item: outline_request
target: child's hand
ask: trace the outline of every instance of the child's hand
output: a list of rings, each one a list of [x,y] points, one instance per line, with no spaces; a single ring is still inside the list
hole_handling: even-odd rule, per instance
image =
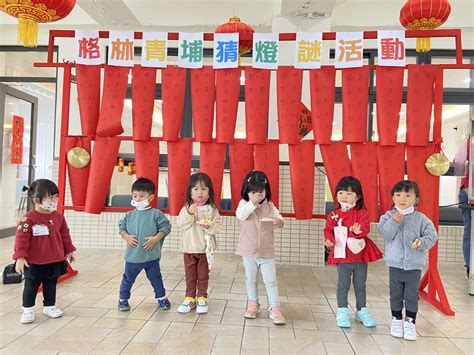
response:
[[[126,241],[128,246],[131,248],[133,248],[137,246],[138,244],[138,240],[135,236],[128,234],[124,234],[123,237]]]
[[[419,249],[422,245],[422,240],[418,238],[414,240],[411,246],[412,246],[413,249]]]
[[[326,239],[324,243],[326,247],[331,248],[334,246],[334,243],[328,239]]]
[[[282,219],[278,218],[274,220],[274,223],[277,228],[283,228],[284,224],[284,221]]]
[[[194,215],[196,213],[197,209],[197,205],[194,203],[190,205],[187,210],[189,214]]]
[[[67,260],[71,263],[76,261],[76,258],[74,252],[67,254]]]
[[[402,222],[404,217],[403,216],[401,213],[397,212],[396,213],[392,215],[392,218],[395,222],[400,223]]]
[[[23,274],[25,269],[25,267],[29,267],[29,265],[25,258],[21,257],[16,260],[15,269],[16,272],[19,273]]]
[[[361,225],[358,223],[354,223],[349,229],[353,234],[358,235],[362,232]]]
[[[256,192],[249,192],[249,197],[251,202],[255,205],[257,205],[260,199],[260,193]]]
[[[148,251],[149,250],[151,250],[158,241],[159,239],[155,236],[144,237],[145,241],[144,245],[143,243],[143,248]]]

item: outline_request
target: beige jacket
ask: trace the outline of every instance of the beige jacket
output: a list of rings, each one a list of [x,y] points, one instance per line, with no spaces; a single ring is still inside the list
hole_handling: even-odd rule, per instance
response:
[[[208,213],[200,213],[201,209],[200,207],[194,215],[190,215],[187,211],[187,205],[181,209],[178,219],[178,226],[182,235],[181,240],[181,246],[184,253],[206,253],[206,242],[204,237],[205,231],[209,234],[215,236],[220,230],[222,225],[221,222],[221,216],[216,208],[209,208]],[[212,222],[210,228],[206,229],[199,224],[203,219],[210,219]]]

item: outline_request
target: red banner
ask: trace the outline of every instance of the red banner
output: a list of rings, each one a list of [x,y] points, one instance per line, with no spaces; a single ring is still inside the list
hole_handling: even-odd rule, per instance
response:
[[[289,145],[289,156],[291,185],[294,210],[296,219],[312,219],[314,195],[314,179],[315,159],[314,142],[307,140],[294,145]]]
[[[168,160],[168,184],[169,206],[169,214],[172,215],[177,216],[184,205],[186,200],[186,193],[191,171],[192,147],[192,138],[182,138],[175,142],[167,142]]]
[[[73,206],[85,206],[87,188],[91,163],[89,162],[86,166],[79,168],[72,166],[68,160],[67,166],[67,170]],[[73,148],[77,147],[85,149],[91,157],[91,137],[75,136],[71,136],[65,138],[65,148],[66,154]]]
[[[195,141],[200,142],[212,142],[212,137],[214,114],[215,90],[215,72],[212,66],[205,66],[199,69],[194,69],[190,71],[191,79],[191,89],[192,111],[194,134]]]
[[[270,76],[271,71],[263,69],[249,67],[245,67],[245,98],[246,138],[247,144],[265,144],[267,137],[267,132],[269,108]]]
[[[264,172],[267,176],[269,180],[270,185],[272,194],[272,200],[275,206],[279,207],[279,145],[278,141],[269,141],[264,145],[254,145],[254,162],[255,170]]]
[[[399,143],[394,146],[378,146],[377,156],[378,158],[379,185],[380,207],[380,214],[382,215],[387,211],[391,209],[393,205],[393,200],[391,194],[391,190],[396,183],[404,179],[405,169],[405,144]]]
[[[135,141],[134,144],[135,157],[136,175],[137,178],[147,178],[155,184],[155,189],[154,200],[152,200],[151,205],[156,208],[158,200],[159,167],[159,140],[151,140],[147,142],[145,141]]]
[[[279,140],[280,144],[295,144],[300,141],[299,126],[299,122],[298,122],[300,110],[302,87],[302,79],[303,71],[292,67],[284,66],[278,68],[277,73],[277,98],[278,118]]]
[[[219,209],[220,207],[220,202],[222,194],[222,190],[224,167],[225,156],[226,150],[226,145],[213,142],[209,143],[200,143],[200,172],[205,173],[210,177],[214,188],[214,200]]]
[[[24,124],[24,120],[22,116],[13,115],[12,120],[12,134],[11,157],[11,164],[22,164],[23,150],[23,146]]]
[[[156,91],[156,68],[135,65],[132,70],[132,111],[133,133],[133,140],[139,140],[146,141],[150,139],[152,124],[152,120],[154,108],[154,103]]]
[[[163,127],[163,139],[166,141],[177,141],[179,138],[184,109],[185,92],[186,82],[186,69],[173,66],[169,66],[166,68],[162,69],[162,105]]]
[[[328,181],[330,186],[331,192],[333,195],[333,200],[335,200],[334,192],[337,184],[342,177],[347,176],[352,174],[351,166],[347,149],[347,145],[343,142],[338,141],[331,144],[325,145],[319,145]]]
[[[253,170],[254,166],[254,161],[253,154],[254,150],[253,145],[247,144],[245,140],[238,140],[236,139],[233,144],[229,145],[230,178],[232,201],[232,209],[236,210],[239,202],[241,199],[241,189],[243,184],[243,180],[247,173]]]
[[[317,144],[330,144],[333,125],[335,98],[335,77],[336,71],[334,67],[330,66],[325,66],[320,69],[310,70],[311,109],[312,115],[312,122],[314,139]]]
[[[75,67],[76,73],[77,91],[81,125],[82,133],[84,135],[95,135],[97,128],[100,112],[100,98],[101,76],[101,67],[98,65],[86,65],[76,64]]]
[[[232,143],[234,139],[235,130],[240,92],[240,84],[241,68],[231,68],[229,69],[218,69],[216,75],[216,142],[221,143]]]

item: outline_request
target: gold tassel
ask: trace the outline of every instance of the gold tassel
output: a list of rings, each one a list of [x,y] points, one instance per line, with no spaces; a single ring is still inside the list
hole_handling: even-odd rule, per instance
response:
[[[422,38],[417,38],[416,43],[416,51],[419,52],[427,52],[431,50],[431,44],[430,46],[431,38],[429,37],[424,37]]]
[[[38,22],[30,18],[27,18],[23,16],[19,16],[18,21],[18,43],[23,43],[24,47],[37,47],[38,41]]]

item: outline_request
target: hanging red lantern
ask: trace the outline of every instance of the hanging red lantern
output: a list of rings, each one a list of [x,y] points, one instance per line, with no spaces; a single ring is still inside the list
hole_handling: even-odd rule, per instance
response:
[[[18,18],[18,43],[22,43],[26,47],[37,47],[38,37],[38,23],[45,23],[57,21],[67,16],[72,10],[76,4],[76,0],[0,0],[0,10],[14,17]]]
[[[407,1],[401,10],[399,20],[402,25],[409,30],[432,30],[437,28],[443,24],[449,17],[451,10],[451,6],[448,0],[407,0]],[[424,38],[417,38],[416,49],[419,52],[426,52],[430,50],[430,37]]]
[[[215,33],[239,33],[239,36],[243,34],[254,34],[254,29],[250,25],[240,22],[240,18],[234,16],[234,17],[229,18],[229,22],[218,26],[215,31]],[[250,39],[246,39],[244,40],[239,38],[239,57],[246,53],[252,50],[253,44],[253,35]]]

